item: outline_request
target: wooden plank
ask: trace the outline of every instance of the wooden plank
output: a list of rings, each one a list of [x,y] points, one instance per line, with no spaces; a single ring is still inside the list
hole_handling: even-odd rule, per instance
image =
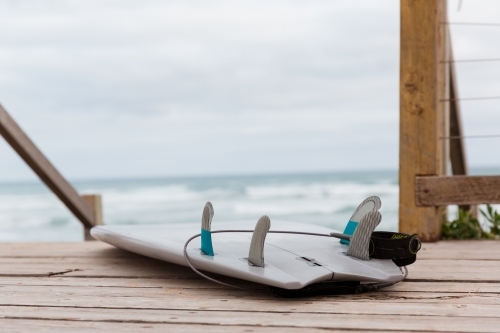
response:
[[[495,240],[451,240],[447,241],[442,241],[435,243],[425,243],[417,256],[418,260],[436,259],[444,260],[449,259],[453,261],[468,260],[500,260],[500,242]]]
[[[454,176],[452,177],[416,177],[415,183],[416,201],[417,206],[462,205],[474,205],[490,203],[491,204],[500,203],[500,176]]]
[[[70,277],[141,278],[176,278],[199,279],[199,277],[187,267],[172,264],[144,257],[137,259],[117,258],[0,258],[0,276],[29,276],[33,277],[64,276]],[[409,278],[413,279],[434,280],[475,281],[500,281],[500,271],[492,269],[500,260],[419,260],[409,267]]]
[[[135,256],[130,252],[118,249],[108,244],[101,242],[60,242],[54,243],[50,242],[38,243],[0,243],[0,257],[12,257],[10,258],[23,257],[39,258],[46,257],[93,257],[100,256],[109,258],[114,257],[129,257],[130,255]]]
[[[7,286],[11,285],[22,286],[35,286],[90,287],[113,288],[118,287],[123,288],[154,289],[168,288],[179,289],[195,289],[199,290],[212,289],[222,289],[227,291],[227,288],[214,283],[206,283],[201,279],[172,279],[126,278],[101,278],[91,277],[79,278],[59,276],[51,277],[5,277],[1,277],[0,286]],[[500,285],[495,282],[448,282],[437,281],[425,282],[412,282],[404,281],[380,292],[405,292],[422,293],[437,292],[460,293],[500,293]],[[230,282],[250,288],[257,288],[261,285],[232,279]]]
[[[442,60],[446,58],[446,26],[442,24],[446,19],[446,0],[429,1],[409,0],[401,0],[400,5],[401,11],[400,76],[400,165],[399,178],[400,192],[399,215],[399,231],[407,233],[418,233],[422,241],[435,241],[440,238],[441,230],[441,217],[442,209],[431,207],[416,207],[415,202],[415,175],[440,175],[443,171],[443,142],[441,138],[445,132],[444,110],[445,106],[443,102],[447,78],[445,74],[446,67]]]
[[[206,289],[223,289],[227,291],[227,288],[214,283],[206,283],[202,280],[190,279],[167,279],[131,278],[99,278],[93,277],[83,278],[79,278],[59,276],[51,277],[2,277],[0,281],[0,286],[14,285],[15,286],[39,286],[43,287],[54,286],[62,286],[78,288],[85,287],[91,287],[112,288],[119,287],[123,288],[156,289],[168,288],[177,289],[194,289],[202,291]],[[383,289],[379,291],[383,293],[388,292],[392,294],[397,292],[404,293],[411,292],[415,294],[420,293],[473,293],[477,294],[484,293],[500,293],[500,284],[496,283],[475,282],[442,282],[438,281],[426,282],[406,282],[397,284],[387,289]],[[256,288],[260,285],[238,281],[232,280],[231,282],[250,288]]]
[[[97,277],[130,277],[165,278],[199,278],[190,268],[160,261],[144,257],[138,257],[137,259],[123,258],[0,258],[0,276],[55,276],[59,275],[84,277],[88,276]]]
[[[102,195],[90,194],[88,195],[82,195],[82,199],[86,202],[89,207],[91,207],[94,222],[93,226],[103,225],[102,199]],[[84,226],[84,241],[94,241],[95,239],[91,236],[90,232],[90,228]]]
[[[92,227],[95,223],[91,208],[86,203],[36,146],[0,104],[0,133],[11,146],[28,165],[52,191],[81,222],[84,226],[88,228]]]
[[[459,317],[451,316],[420,315],[417,311],[414,315],[402,315],[388,316],[359,314],[327,313],[296,313],[292,314],[259,312],[258,317],[254,313],[240,312],[236,315],[228,315],[231,313],[214,313],[210,311],[147,310],[135,311],[116,309],[81,309],[40,307],[36,308],[16,307],[0,307],[0,314],[10,319],[64,320],[102,322],[118,322],[162,324],[191,324],[225,326],[254,328],[252,327],[337,329],[380,330],[402,331],[425,330],[468,332],[475,330],[480,326],[480,332],[497,332],[500,324],[500,319],[496,314]]]
[[[235,311],[279,313],[329,313],[395,315],[402,314],[410,315],[415,314],[443,316],[453,315],[458,316],[493,316],[500,311],[500,297],[498,293],[430,292],[394,292],[389,290],[372,292],[360,295],[345,295],[314,297],[295,299],[284,299],[276,298],[270,294],[258,294],[245,291],[230,289],[223,290],[213,289],[200,290],[167,288],[157,289],[123,288],[94,288],[22,286],[7,286],[0,288],[1,306],[31,306],[116,309],[142,309],[196,311]],[[468,306],[470,310],[453,310],[457,304]],[[371,308],[369,304],[377,304],[378,308]]]
[[[90,258],[98,257],[110,259],[117,258],[128,258],[137,260],[144,257],[127,251],[121,250],[102,242],[62,242],[60,243],[0,243],[0,258]],[[486,260],[500,260],[500,242],[493,240],[448,240],[434,243],[424,243],[421,250],[418,254],[418,260],[427,259],[438,259],[471,260],[477,259]]]
[[[1,327],[3,332],[31,332],[44,333],[63,332],[67,333],[78,332],[100,332],[141,333],[141,332],[156,333],[174,332],[179,333],[187,332],[192,333],[212,333],[225,332],[246,333],[251,332],[260,333],[278,332],[289,333],[300,333],[304,332],[304,328],[280,327],[258,327],[236,326],[204,325],[184,323],[185,324],[169,323],[162,323],[162,324],[142,322],[122,322],[91,321],[73,320],[70,318],[63,320],[58,320],[39,318],[35,319],[21,318],[8,318],[0,320]],[[308,328],[306,332],[320,333],[324,333],[325,329]],[[346,332],[343,330],[327,330],[333,333]],[[378,332],[370,330],[356,331],[359,332]]]
[[[203,288],[210,285],[211,281],[193,281],[192,286],[188,287],[171,284],[172,280],[165,280],[160,288],[86,286],[85,288],[79,288],[75,285],[1,285],[0,292],[2,299],[0,305],[37,305],[52,306],[91,307],[177,309],[189,310],[196,309],[229,310],[293,312],[323,312],[332,312],[331,305],[339,303],[345,303],[378,302],[386,304],[399,303],[412,303],[458,304],[500,305],[500,295],[496,292],[482,292],[470,291],[474,283],[467,283],[469,291],[467,293],[458,286],[465,284],[450,282],[405,282],[393,287],[389,287],[378,291],[357,295],[322,296],[294,299],[289,299],[288,303],[283,299],[274,297],[269,291],[264,293],[228,288]],[[413,285],[407,289],[416,289],[420,283],[435,284],[437,291],[416,291],[404,290],[406,283]],[[459,291],[439,291],[439,286],[445,289],[448,283],[456,285]],[[365,313],[378,313],[379,309],[367,309]],[[494,288],[494,283],[482,283],[478,285],[490,285],[489,289]],[[313,299],[322,301],[314,303],[309,303]],[[167,296],[168,303],[163,302]]]

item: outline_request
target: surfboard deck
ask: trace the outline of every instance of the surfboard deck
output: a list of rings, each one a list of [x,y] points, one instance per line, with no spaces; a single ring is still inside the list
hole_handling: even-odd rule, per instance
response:
[[[215,256],[205,255],[200,249],[200,238],[195,239],[188,245],[187,252],[191,262],[196,268],[206,271],[285,289],[299,289],[311,284],[326,281],[344,281],[348,280],[378,282],[396,282],[402,279],[401,270],[390,260],[371,259],[366,261],[345,255],[348,246],[340,243],[338,239],[317,236],[282,234],[268,234],[264,244],[265,267],[256,267],[248,263],[247,259],[252,233],[217,233],[212,235]],[[183,252],[185,242],[192,236],[200,232],[199,224],[170,224],[166,225],[117,225],[99,226],[92,228],[91,233],[94,238],[122,249],[160,260],[187,266]],[[271,230],[303,231],[328,234],[337,231],[321,226],[299,223],[273,221]],[[251,230],[252,222],[241,222],[237,223],[217,223],[217,230],[232,229]]]

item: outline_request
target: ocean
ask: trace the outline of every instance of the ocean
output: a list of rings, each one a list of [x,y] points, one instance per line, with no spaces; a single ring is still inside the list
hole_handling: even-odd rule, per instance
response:
[[[215,230],[219,221],[247,221],[251,229],[261,215],[268,215],[273,220],[286,220],[318,224],[342,231],[349,218],[362,200],[375,194],[381,198],[383,220],[377,229],[395,231],[398,227],[398,173],[394,171],[319,173],[309,174],[229,176],[110,180],[76,181],[72,183],[80,194],[101,194],[103,199],[104,224],[146,224],[201,223],[202,210],[206,201],[212,201],[215,213],[212,226]],[[81,224],[42,182],[2,182],[0,186],[0,241],[22,242],[41,241],[80,241],[84,238]],[[473,174],[500,174],[500,168],[477,169]],[[448,213],[451,218],[457,212],[452,206]]]
[[[324,225],[335,229],[342,230],[358,204],[368,196],[376,195],[381,198],[383,219],[379,228],[386,230],[397,230],[398,185],[396,171],[380,171],[376,172],[354,172],[276,175],[229,176],[143,179],[76,181],[72,183],[80,194],[101,194],[103,199],[104,224],[145,224],[200,223],[203,208],[206,201],[212,201],[215,213],[212,226],[215,230],[219,221],[247,221],[251,229],[261,215],[268,215],[271,219],[295,221]],[[83,233],[81,224],[42,182],[28,182],[0,183],[0,241],[24,242],[39,241],[81,241]]]

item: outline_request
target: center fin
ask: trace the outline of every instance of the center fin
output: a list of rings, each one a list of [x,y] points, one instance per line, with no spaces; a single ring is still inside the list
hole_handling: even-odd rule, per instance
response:
[[[258,221],[256,225],[252,236],[248,258],[248,262],[258,267],[264,267],[264,245],[266,236],[270,228],[270,220],[268,216],[264,215]]]

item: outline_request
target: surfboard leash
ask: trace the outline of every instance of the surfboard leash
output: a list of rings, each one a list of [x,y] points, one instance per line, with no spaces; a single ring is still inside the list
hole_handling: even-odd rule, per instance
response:
[[[394,285],[406,279],[408,272],[406,265],[413,263],[416,259],[416,254],[421,246],[418,236],[399,233],[387,232],[374,232],[370,240],[370,256],[375,255],[380,259],[391,259],[399,266],[402,271],[403,276],[401,280],[396,282],[390,282],[362,284],[358,281],[324,282],[312,284],[301,289],[296,290],[292,290],[269,286],[265,289],[261,288],[249,288],[220,281],[201,272],[191,263],[187,252],[187,247],[191,241],[201,236],[201,233],[195,235],[188,239],[185,244],[183,250],[185,260],[188,265],[195,273],[208,280],[221,285],[237,289],[253,292],[267,293],[271,291],[276,297],[293,298],[300,297],[326,295],[359,294],[364,292],[376,290]],[[292,231],[273,231],[269,230],[268,233],[294,234],[327,237],[331,237],[350,240],[352,236],[336,233],[326,234]],[[246,232],[253,233],[255,230],[217,230],[210,233],[239,233]],[[393,240],[406,240],[396,242]],[[410,254],[408,257],[408,250]]]

